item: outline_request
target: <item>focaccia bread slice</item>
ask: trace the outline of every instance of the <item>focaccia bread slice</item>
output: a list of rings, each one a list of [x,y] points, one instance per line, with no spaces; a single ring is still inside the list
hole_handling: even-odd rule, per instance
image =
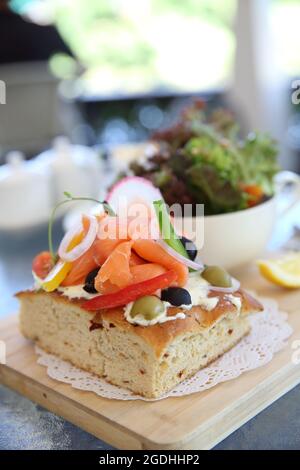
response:
[[[186,378],[191,376],[223,354],[235,345],[251,330],[247,316],[263,310],[262,305],[242,289],[233,295],[241,298],[241,309],[232,303],[225,294],[214,292],[214,296],[219,295],[219,302],[213,310],[208,311],[198,306],[185,310],[178,307],[170,307],[167,315],[173,315],[182,310],[186,315],[186,319],[178,319],[146,327],[131,324],[124,317],[123,308],[104,310],[94,313],[88,312],[82,308],[83,299],[71,300],[57,292],[53,293],[26,291],[17,294],[21,304],[20,319],[20,326],[22,334],[47,351],[56,355],[78,367],[104,378],[111,383],[128,389],[137,394],[151,398],[160,397]]]

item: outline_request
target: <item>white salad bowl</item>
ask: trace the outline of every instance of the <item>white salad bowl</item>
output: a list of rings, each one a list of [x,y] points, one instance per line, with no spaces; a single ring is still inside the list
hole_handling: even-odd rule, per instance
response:
[[[276,192],[275,196],[263,203],[251,208],[226,214],[204,216],[200,216],[193,220],[194,228],[202,232],[197,239],[202,241],[198,254],[202,261],[206,264],[222,266],[227,269],[235,268],[247,263],[261,255],[271,237],[276,222],[278,218],[286,214],[296,203],[300,201],[300,177],[295,173],[287,171],[282,171],[275,177]],[[286,196],[286,202],[282,208],[278,201],[283,199],[283,194],[289,185],[291,185],[291,190],[290,194]],[[195,236],[188,234],[185,230],[185,235],[195,240]]]

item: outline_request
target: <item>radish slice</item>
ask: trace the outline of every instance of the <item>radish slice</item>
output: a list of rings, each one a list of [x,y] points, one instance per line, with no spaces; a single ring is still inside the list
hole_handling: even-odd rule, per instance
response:
[[[118,182],[112,187],[107,195],[106,199],[118,215],[121,215],[119,209],[125,207],[125,208],[134,203],[145,204],[151,208],[154,200],[162,199],[161,191],[148,180],[142,177],[130,176],[124,178]]]
[[[240,287],[240,282],[236,279],[232,277],[231,278],[232,282],[232,286],[230,287],[221,287],[210,285],[208,286],[209,290],[214,291],[216,291],[226,293],[233,293],[237,291]]]
[[[164,240],[160,239],[156,241],[163,249],[175,259],[179,262],[192,269],[198,271],[203,270],[204,265],[202,263],[193,261],[187,258],[180,254],[168,245]]]
[[[98,222],[96,218],[97,217],[86,215],[90,222],[88,231],[86,235],[82,241],[72,249],[68,252],[68,248],[73,238],[77,235],[81,233],[82,229],[82,225],[78,225],[69,230],[65,235],[59,247],[58,254],[61,259],[68,262],[72,262],[79,258],[83,254],[90,248],[96,237],[98,228]]]

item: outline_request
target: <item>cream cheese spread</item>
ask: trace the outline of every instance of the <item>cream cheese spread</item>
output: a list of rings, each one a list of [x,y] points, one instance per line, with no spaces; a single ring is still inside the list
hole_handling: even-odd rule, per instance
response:
[[[131,317],[130,313],[134,302],[131,302],[124,307],[124,314],[127,321],[132,324],[137,324],[141,326],[150,326],[159,323],[165,323],[165,322],[179,319],[183,319],[187,316],[182,312],[178,312],[176,315],[170,316],[167,315],[167,311],[168,307],[171,307],[171,304],[167,302],[163,302],[164,306],[164,311],[160,315],[153,319],[149,320],[145,319],[142,313],[135,316],[136,317]]]
[[[228,300],[237,308],[238,312],[240,312],[242,304],[241,298],[239,297],[237,297],[231,294],[228,294],[223,297],[227,300]]]
[[[213,310],[217,305],[219,301],[219,296],[209,297],[209,283],[199,275],[200,274],[196,272],[189,275],[185,288],[189,293],[191,297],[191,304],[187,305],[181,305],[180,308],[184,310],[188,310],[195,306],[199,306],[208,311]],[[126,319],[129,323],[136,324],[143,326],[150,326],[159,323],[180,319],[184,319],[186,316],[182,310],[175,315],[169,316],[167,314],[168,307],[172,307],[171,303],[163,301],[164,307],[164,310],[160,315],[153,319],[149,320],[145,319],[142,313],[133,317],[129,316],[134,302],[132,302],[124,306],[124,314]],[[57,291],[70,299],[91,299],[100,295],[99,293],[92,294],[87,292],[83,289],[84,285],[79,285],[64,287],[58,287]],[[237,297],[231,294],[227,294],[223,297],[229,301],[240,311],[242,303],[240,297]],[[41,288],[41,280],[34,275],[35,285],[34,287],[36,290]]]
[[[99,293],[93,294],[87,292],[83,289],[84,285],[73,285],[75,286],[62,287],[58,287],[58,292],[67,297],[70,299],[76,299],[80,298],[87,299],[91,299],[100,295]]]
[[[188,281],[184,288],[190,293],[191,298],[192,302],[190,306],[181,306],[184,308],[190,308],[193,306],[199,306],[209,311],[214,309],[217,305],[219,301],[219,297],[208,297],[209,289],[209,283],[198,274],[200,273],[194,273],[189,275]]]

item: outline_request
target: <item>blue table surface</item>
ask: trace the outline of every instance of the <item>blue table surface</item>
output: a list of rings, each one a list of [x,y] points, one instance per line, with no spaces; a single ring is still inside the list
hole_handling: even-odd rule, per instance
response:
[[[0,386],[0,449],[112,449],[109,445],[59,417],[3,386]],[[214,449],[300,449],[300,385],[292,390],[228,437]],[[34,254],[47,247],[47,231],[44,227],[33,233],[25,234],[0,234],[0,318],[12,312],[16,312],[18,307],[17,302],[13,295],[16,291],[26,288],[32,284],[31,269],[31,262]],[[290,236],[292,224],[298,217],[298,210],[293,218],[280,223],[275,233],[271,246],[275,248]],[[58,223],[55,230],[56,241],[60,239],[62,232]]]

